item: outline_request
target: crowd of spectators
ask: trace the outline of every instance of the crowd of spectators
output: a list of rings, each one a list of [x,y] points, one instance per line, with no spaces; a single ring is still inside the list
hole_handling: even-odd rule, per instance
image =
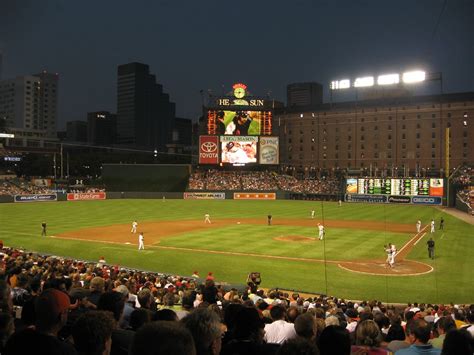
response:
[[[303,297],[296,293],[289,294],[276,290],[266,291],[251,283],[241,290],[224,288],[216,283],[211,272],[202,280],[196,271],[191,278],[126,269],[108,264],[103,256],[97,263],[36,254],[1,246],[0,270],[4,278],[0,280],[0,354],[123,354],[139,355],[158,354],[224,354],[402,354],[473,354],[474,306],[413,304],[403,307],[388,306],[376,301],[364,302],[353,302],[326,296]]]
[[[49,194],[61,191],[65,193],[67,192],[76,193],[90,193],[105,192],[105,188],[101,187],[89,186],[85,185],[81,186],[68,187],[67,185],[59,185],[54,188],[47,186],[39,186],[30,180],[14,177],[16,178],[8,178],[0,180],[0,195],[19,195],[42,194]],[[47,178],[45,181],[49,181]]]
[[[274,172],[264,171],[220,171],[211,169],[205,172],[195,172],[190,177],[188,187],[189,190],[210,190],[271,191],[280,190],[297,193],[322,194],[340,194],[340,182],[338,179],[324,178],[318,179],[314,178],[298,179],[294,176],[278,174]]]

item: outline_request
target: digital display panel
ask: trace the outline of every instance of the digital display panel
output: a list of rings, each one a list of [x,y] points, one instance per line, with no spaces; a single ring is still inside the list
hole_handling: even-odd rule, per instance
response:
[[[257,163],[258,143],[260,137],[244,136],[220,136],[221,150],[221,163],[228,164],[240,164]]]
[[[272,111],[259,111],[237,110],[209,110],[207,116],[207,124],[208,134],[213,135],[247,136],[272,135]]]
[[[415,178],[348,178],[346,181],[346,193],[358,194],[379,195],[408,196],[443,196],[443,179]]]

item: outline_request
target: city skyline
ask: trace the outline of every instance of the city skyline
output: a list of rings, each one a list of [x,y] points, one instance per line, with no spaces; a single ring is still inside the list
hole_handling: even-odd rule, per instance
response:
[[[315,81],[323,84],[326,102],[328,98],[328,84],[330,80],[378,73],[401,72],[412,69],[424,69],[429,72],[443,72],[444,92],[461,92],[474,91],[474,47],[470,39],[474,29],[474,6],[472,1],[402,1],[395,4],[366,1],[357,4],[347,1],[297,1],[290,8],[282,1],[255,3],[248,1],[240,2],[238,7],[229,7],[215,1],[185,6],[168,1],[140,2],[132,7],[125,1],[100,3],[86,2],[78,4],[55,1],[38,2],[26,0],[0,5],[0,50],[3,54],[3,80],[42,71],[58,72],[61,84],[58,128],[64,128],[66,120],[86,120],[87,112],[103,110],[116,112],[116,71],[118,65],[136,61],[148,64],[176,106],[178,116],[195,120],[201,113],[201,90],[219,94],[229,92],[233,82],[245,82],[254,95],[270,94],[275,100],[286,101],[286,84]]]

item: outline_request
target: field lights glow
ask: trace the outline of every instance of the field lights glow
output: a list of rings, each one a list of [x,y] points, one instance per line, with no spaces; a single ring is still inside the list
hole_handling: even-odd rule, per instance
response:
[[[387,85],[398,84],[399,82],[399,74],[386,74],[384,75],[379,75],[377,79],[377,84],[380,85]]]
[[[354,87],[369,87],[374,85],[374,77],[372,76],[368,76],[370,77],[366,77],[356,78],[356,79],[354,83]]]
[[[331,84],[331,89],[334,90],[341,89],[345,89],[350,88],[350,80],[348,79],[342,79],[344,80],[332,81]]]
[[[410,72],[407,72],[403,73],[403,82],[406,83],[413,83],[420,82],[425,80],[426,74],[424,71],[414,71]]]

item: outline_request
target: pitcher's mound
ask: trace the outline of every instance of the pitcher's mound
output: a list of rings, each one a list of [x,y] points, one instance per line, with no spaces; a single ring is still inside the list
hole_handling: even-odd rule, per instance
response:
[[[314,242],[315,240],[314,238],[303,236],[292,235],[288,235],[286,236],[279,236],[274,238],[274,240],[282,241],[287,242]]]
[[[365,261],[341,262],[337,265],[343,269],[354,272],[373,275],[394,276],[410,276],[427,274],[433,271],[433,269],[430,265],[416,261],[404,260],[398,262],[391,268],[386,266],[384,260],[369,260]]]

